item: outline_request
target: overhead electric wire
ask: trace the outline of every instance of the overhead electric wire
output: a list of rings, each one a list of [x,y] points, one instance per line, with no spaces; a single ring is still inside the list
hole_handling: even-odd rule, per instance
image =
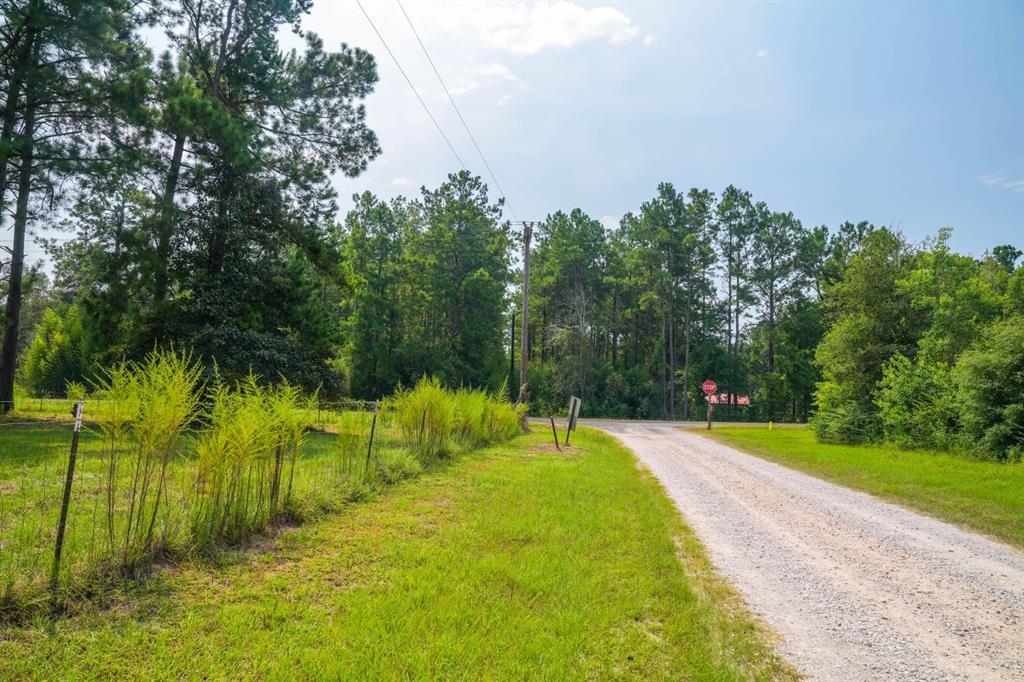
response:
[[[363,6],[361,0],[355,0],[357,4],[384,47],[389,54],[426,113],[458,161],[463,170],[468,170],[455,148],[429,109],[389,46]]]
[[[479,145],[469,126],[444,81],[419,34],[400,0],[397,0],[397,4],[410,27],[437,78],[474,146],[483,163],[501,196],[509,206],[509,211],[518,223],[518,217]]]

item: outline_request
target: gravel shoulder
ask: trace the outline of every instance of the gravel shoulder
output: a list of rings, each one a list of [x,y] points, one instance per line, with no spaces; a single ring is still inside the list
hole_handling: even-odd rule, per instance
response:
[[[658,479],[707,548],[719,571],[737,587],[755,613],[782,636],[781,653],[811,680],[1024,680],[1024,554],[1008,546],[852,490],[771,463],[670,425],[591,422],[620,439]]]

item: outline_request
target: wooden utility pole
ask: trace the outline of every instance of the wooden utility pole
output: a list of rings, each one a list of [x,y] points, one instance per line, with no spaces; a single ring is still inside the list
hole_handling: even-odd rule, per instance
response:
[[[523,222],[523,271],[522,294],[521,331],[520,385],[518,403],[526,402],[527,398],[528,331],[528,296],[529,256],[533,225],[529,222]]]
[[[509,349],[510,359],[510,368],[508,378],[508,382],[509,397],[511,398],[514,392],[518,395],[518,387],[514,385],[515,379],[515,338],[516,316],[515,310],[513,308],[510,329],[510,345]]]

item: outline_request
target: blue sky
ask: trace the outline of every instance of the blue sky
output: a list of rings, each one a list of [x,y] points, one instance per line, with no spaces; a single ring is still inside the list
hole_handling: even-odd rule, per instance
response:
[[[748,190],[775,209],[792,211],[807,225],[835,225],[847,219],[897,226],[916,241],[947,225],[954,227],[954,247],[978,255],[993,245],[1010,242],[1024,248],[1024,3],[690,4],[668,3],[407,3],[406,7],[520,219],[541,219],[554,210],[578,207],[610,223],[654,194],[658,182],[722,190],[729,182]],[[381,83],[368,101],[369,118],[385,152],[362,177],[335,181],[346,207],[351,193],[368,189],[382,195],[413,194],[420,185],[436,186],[457,164],[353,1],[316,0],[309,25],[331,43],[343,41],[370,49],[379,59]],[[394,1],[363,3],[470,170],[488,176]]]

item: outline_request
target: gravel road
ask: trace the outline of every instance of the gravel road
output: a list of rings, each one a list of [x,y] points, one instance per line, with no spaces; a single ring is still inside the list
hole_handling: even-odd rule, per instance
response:
[[[620,439],[658,477],[686,519],[705,544],[716,566],[744,595],[750,607],[783,638],[781,652],[811,680],[1024,680],[1024,553],[943,522],[745,454],[696,434],[663,425],[593,422]]]

